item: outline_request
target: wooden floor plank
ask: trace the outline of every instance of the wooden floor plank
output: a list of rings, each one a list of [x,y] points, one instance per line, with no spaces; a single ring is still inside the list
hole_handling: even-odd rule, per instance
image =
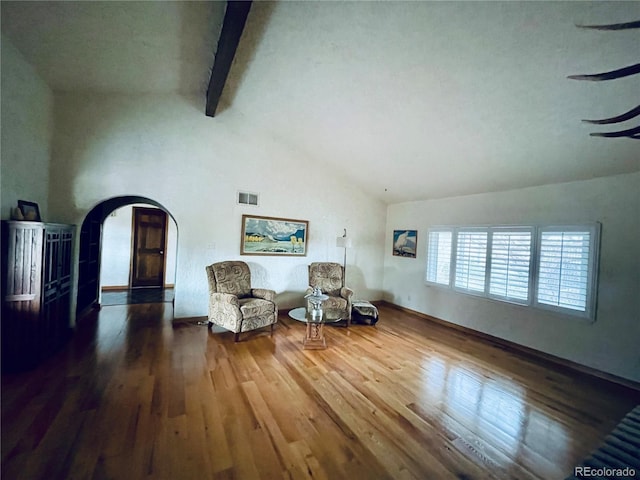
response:
[[[285,478],[343,479],[362,478],[540,479],[565,478],[640,400],[639,392],[549,363],[385,305],[379,306],[380,320],[376,326],[326,326],[327,350],[303,350],[304,325],[281,314],[273,335],[268,329],[245,333],[237,344],[230,332],[218,333],[196,323],[173,323],[170,303],[107,306],[83,319],[66,348],[32,371],[2,375],[2,477],[26,479],[246,479]]]

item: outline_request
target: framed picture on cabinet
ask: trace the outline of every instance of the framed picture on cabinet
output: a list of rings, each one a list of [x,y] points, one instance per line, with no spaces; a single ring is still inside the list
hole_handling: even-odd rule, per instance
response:
[[[36,203],[22,200],[18,200],[18,207],[23,216],[24,220],[31,221],[36,221],[40,222],[41,220],[38,203]]]

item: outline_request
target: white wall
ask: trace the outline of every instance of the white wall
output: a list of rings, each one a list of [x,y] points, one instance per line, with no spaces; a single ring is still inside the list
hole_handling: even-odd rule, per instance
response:
[[[640,381],[640,261],[640,173],[512,191],[392,205],[388,208],[384,290],[386,300],[435,317],[523,345],[606,372],[636,381]],[[594,324],[568,316],[503,303],[452,292],[425,284],[426,248],[427,228],[437,225],[469,225],[498,224],[581,223],[601,221],[602,227],[597,318]],[[418,254],[416,259],[391,256],[391,234],[393,229],[418,229]]]
[[[204,98],[189,99],[176,95],[147,95],[137,96],[57,94],[55,100],[55,129],[51,181],[52,211],[69,222],[80,224],[89,210],[103,200],[120,195],[138,195],[155,200],[169,210],[175,219],[179,229],[175,313],[176,317],[206,315],[208,292],[204,267],[213,262],[228,259],[244,259],[251,266],[255,285],[276,290],[281,308],[301,305],[308,278],[307,265],[313,261],[342,261],[343,251],[335,247],[335,238],[347,228],[356,245],[348,254],[348,282],[358,297],[374,300],[381,299],[384,233],[386,208],[382,203],[356,191],[340,177],[316,165],[315,159],[289,149],[286,139],[274,139],[265,131],[252,128],[250,119],[240,116],[231,108],[214,119],[204,116]],[[242,213],[309,220],[308,253],[306,257],[239,256]],[[260,207],[241,206],[235,202],[238,189],[260,193]]]
[[[128,287],[130,283],[130,275],[132,244],[132,225],[133,205],[116,209],[110,216],[106,218],[103,224],[101,253],[100,287]],[[165,253],[165,285],[173,285],[175,281],[177,242],[177,229],[174,221],[168,216],[167,235],[167,249]],[[156,208],[149,205],[139,205],[134,206],[143,206],[147,208]]]
[[[2,35],[1,40],[1,203],[1,219],[10,219],[11,209],[15,208],[19,199],[38,203],[41,216],[44,221],[54,221],[58,219],[49,216],[48,206],[50,145],[52,132],[52,115],[53,97],[51,91],[34,69],[6,37]]]

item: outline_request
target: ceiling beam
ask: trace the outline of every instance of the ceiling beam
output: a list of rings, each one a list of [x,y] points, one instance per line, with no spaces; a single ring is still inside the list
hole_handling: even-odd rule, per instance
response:
[[[242,34],[252,3],[252,1],[228,1],[220,36],[209,83],[207,91],[206,110],[206,116],[215,117],[216,110]]]

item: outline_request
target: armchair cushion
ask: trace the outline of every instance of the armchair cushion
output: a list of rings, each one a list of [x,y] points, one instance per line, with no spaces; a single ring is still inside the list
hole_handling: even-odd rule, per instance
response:
[[[321,262],[314,262],[309,267],[309,285],[312,287],[319,287],[322,291],[324,293],[331,296],[340,296],[340,291],[343,286],[343,268],[339,263]]]
[[[216,291],[220,293],[226,293],[235,295],[239,298],[243,298],[251,296],[251,284],[250,271],[248,266],[245,262],[237,261],[226,261],[217,263],[212,265],[216,284]]]
[[[275,304],[266,300],[255,298],[244,298],[239,301],[240,305],[240,310],[244,318],[261,316],[266,315],[273,314],[275,309]]]

